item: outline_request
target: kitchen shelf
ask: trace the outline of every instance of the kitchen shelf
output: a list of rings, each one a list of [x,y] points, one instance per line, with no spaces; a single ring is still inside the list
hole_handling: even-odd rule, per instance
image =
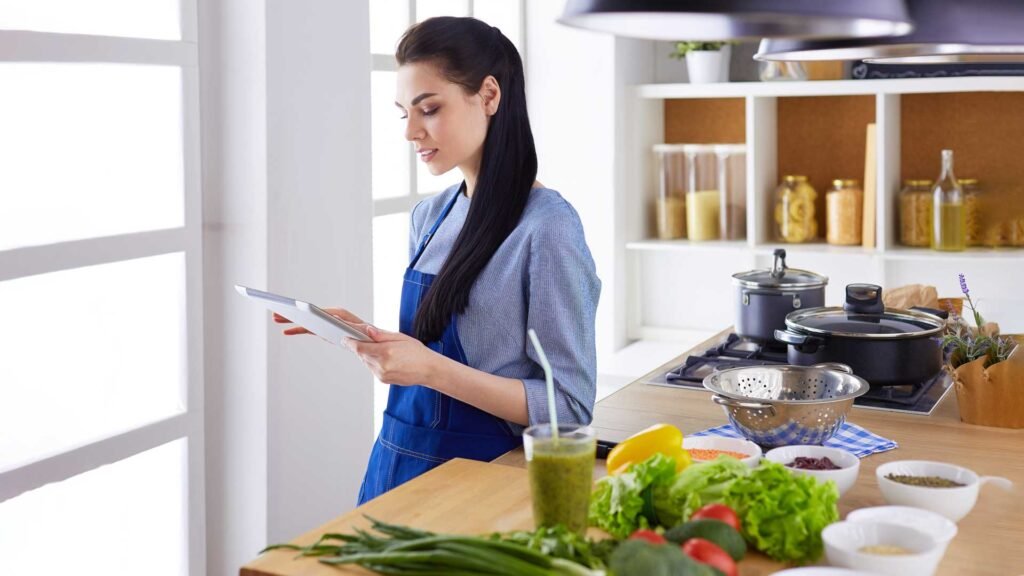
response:
[[[703,84],[674,83],[668,84],[643,84],[635,86],[635,96],[645,99],[730,98],[755,96],[766,97],[858,95],[933,93],[994,91],[1024,91],[1024,77],[964,77],[958,78],[933,78],[854,80],[776,82],[738,82]]]
[[[622,203],[615,220],[626,283],[615,304],[624,340],[650,338],[683,330],[715,330],[733,320],[732,273],[770,266],[774,248],[786,248],[790,265],[829,276],[826,304],[837,304],[847,283],[868,282],[888,287],[917,283],[935,285],[943,296],[959,292],[957,272],[967,273],[972,289],[985,296],[985,316],[998,319],[1009,331],[1024,331],[1024,312],[1018,287],[1024,284],[1024,248],[973,248],[956,254],[900,246],[897,201],[903,178],[938,175],[940,147],[957,150],[959,177],[978,177],[984,193],[991,192],[1003,210],[1012,213],[1024,206],[1024,165],[1017,159],[1024,122],[1024,77],[975,77],[961,78],[705,84],[637,84],[621,105],[623,137],[619,146],[621,177],[617,193]],[[701,242],[654,239],[652,211],[658,184],[652,146],[657,143],[736,141],[742,137],[747,148],[747,240]],[[876,195],[874,248],[774,242],[773,193],[784,173],[810,173],[822,201],[829,181],[837,177],[864,178],[865,128],[875,123]],[[819,235],[824,236],[824,222],[819,219]]]

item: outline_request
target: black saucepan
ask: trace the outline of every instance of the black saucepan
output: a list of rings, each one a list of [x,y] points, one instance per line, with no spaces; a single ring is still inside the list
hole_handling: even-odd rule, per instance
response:
[[[849,284],[846,290],[846,304],[842,307],[821,307],[789,313],[785,321],[787,329],[775,331],[775,339],[788,344],[787,359],[791,364],[809,365],[827,362],[837,362],[849,365],[855,374],[866,380],[873,386],[905,385],[923,382],[938,373],[942,367],[941,334],[945,325],[944,312],[926,309],[886,309],[882,303],[882,287],[869,284]]]
[[[798,310],[824,306],[827,277],[808,271],[789,268],[785,264],[786,253],[784,249],[775,249],[772,269],[761,269],[733,274],[735,297],[735,331],[740,337],[765,343],[774,341],[775,330],[786,328],[785,319],[789,313]]]

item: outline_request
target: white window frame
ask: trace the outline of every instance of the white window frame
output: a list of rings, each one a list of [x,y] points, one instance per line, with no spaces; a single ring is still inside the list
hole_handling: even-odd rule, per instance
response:
[[[407,152],[407,163],[409,175],[409,187],[404,195],[373,200],[374,217],[406,212],[411,212],[417,203],[442,191],[436,190],[421,194],[418,191],[418,187],[415,150],[410,146]],[[518,43],[521,58],[525,67],[526,57],[526,0],[506,0],[518,3],[520,25]],[[372,72],[393,72],[398,70],[393,54],[372,53]],[[410,26],[417,21],[416,8],[417,0],[408,0],[408,20],[405,27]],[[475,5],[474,0],[467,0],[468,6],[468,12],[471,17],[475,14]]]
[[[199,576],[206,573],[203,397],[202,208],[201,186],[197,0],[180,0],[181,40],[166,40],[24,31],[0,31],[0,62],[90,62],[176,66],[182,73],[182,111],[185,221],[183,227],[93,238],[0,251],[0,281],[94,265],[180,252],[184,253],[186,265],[187,410],[173,416],[103,438],[0,473],[0,503],[50,483],[59,482],[104,465],[111,464],[178,439],[186,439],[188,447],[187,474],[188,496],[188,574]]]

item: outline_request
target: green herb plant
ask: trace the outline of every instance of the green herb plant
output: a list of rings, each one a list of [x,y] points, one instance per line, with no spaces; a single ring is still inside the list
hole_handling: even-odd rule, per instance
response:
[[[1010,338],[1000,336],[987,327],[986,323],[970,294],[965,275],[961,273],[959,277],[961,289],[975,325],[971,327],[967,321],[950,308],[951,319],[948,323],[942,342],[943,346],[949,353],[948,361],[951,370],[980,358],[986,358],[984,364],[985,368],[1007,359],[1016,346],[1015,342]]]
[[[688,52],[695,51],[718,51],[727,45],[732,44],[732,42],[710,42],[688,41],[680,41],[675,43],[675,51],[669,54],[670,58],[683,59]]]

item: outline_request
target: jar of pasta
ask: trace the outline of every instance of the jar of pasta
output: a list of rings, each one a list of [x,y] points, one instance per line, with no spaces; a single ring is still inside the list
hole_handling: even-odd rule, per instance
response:
[[[817,222],[815,212],[815,202],[817,194],[813,187],[808,183],[806,175],[785,175],[781,184],[776,188],[774,215],[777,239],[784,242],[797,243],[813,241],[817,236]]]
[[[907,246],[928,247],[931,242],[932,218],[932,181],[923,179],[909,179],[904,181],[904,186],[899,195],[900,243]]]
[[[863,192],[858,180],[850,179],[835,179],[832,187],[826,194],[826,220],[827,224],[826,239],[829,244],[844,245],[857,245],[862,243]]]
[[[687,238],[692,241],[716,240],[720,238],[721,193],[717,181],[717,159],[714,146],[708,145],[689,144],[685,146],[687,180],[685,201],[686,209],[686,230]]]
[[[966,226],[966,242],[968,246],[981,246],[983,243],[981,214],[979,200],[980,202],[978,180],[973,178],[966,178],[956,180],[962,189],[964,196],[964,202]]]

